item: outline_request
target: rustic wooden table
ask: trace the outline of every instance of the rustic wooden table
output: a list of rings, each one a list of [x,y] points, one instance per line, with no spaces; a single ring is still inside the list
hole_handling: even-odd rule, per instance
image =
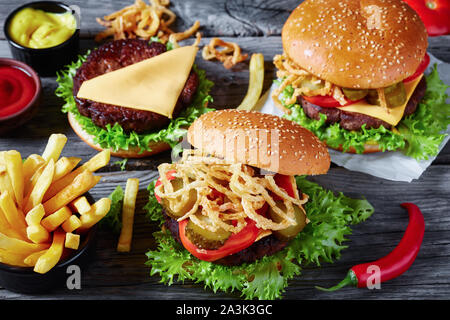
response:
[[[332,264],[324,263],[321,268],[305,266],[301,275],[291,281],[284,295],[284,299],[446,299],[450,297],[450,144],[448,144],[421,178],[410,183],[386,181],[362,173],[354,172],[333,165],[328,174],[312,179],[329,189],[357,197],[364,196],[372,203],[376,211],[370,219],[354,228],[341,259]],[[214,293],[192,283],[176,283],[169,287],[159,283],[160,277],[149,277],[149,267],[144,265],[147,251],[155,246],[151,233],[158,228],[145,220],[142,208],[147,199],[146,187],[157,175],[155,170],[158,164],[170,160],[169,152],[143,160],[130,160],[123,172],[114,162],[121,159],[112,159],[110,165],[104,169],[102,182],[91,191],[96,199],[109,195],[118,184],[124,187],[127,177],[140,178],[141,188],[138,199],[132,251],[126,255],[115,251],[117,237],[103,231],[99,236],[95,259],[87,270],[82,271],[82,290],[61,289],[45,295],[33,296],[17,294],[0,288],[0,298],[5,299],[224,299],[239,299],[239,294]],[[300,0],[236,0],[180,1],[172,0],[171,8],[177,15],[176,29],[184,30],[196,20],[201,21],[203,37],[202,43],[208,43],[211,37],[217,37],[237,42],[246,53],[261,52],[265,57],[266,76],[264,90],[268,90],[275,74],[271,58],[282,50],[280,34],[282,26],[289,14],[298,4]],[[376,259],[390,252],[400,240],[408,222],[407,213],[398,205],[406,200],[419,205],[425,215],[426,229],[423,245],[415,263],[403,276],[381,285],[381,290],[372,290],[347,288],[335,293],[326,293],[314,289],[314,285],[331,286],[341,280],[352,265]],[[69,140],[64,153],[88,159],[96,153],[76,136],[68,124],[66,116],[60,112],[62,101],[54,95],[56,85],[55,78],[42,78],[44,102],[39,112],[32,121],[20,129],[0,138],[0,150],[16,148],[25,156],[42,151],[50,134],[57,132],[66,134]],[[248,81],[248,62],[232,70],[226,70],[217,62],[203,61],[199,55],[197,62],[200,67],[206,70],[207,77],[216,83],[212,91],[215,108],[236,107],[246,92]],[[69,4],[78,5],[81,9],[82,26],[81,33],[81,52],[94,47],[93,36],[103,28],[94,20],[133,2],[98,0],[71,0]],[[450,62],[450,36],[431,38],[429,51],[439,59]],[[12,1],[0,0],[0,26],[4,23],[7,14],[27,0]],[[0,57],[10,57],[10,52],[2,30],[0,34]]]

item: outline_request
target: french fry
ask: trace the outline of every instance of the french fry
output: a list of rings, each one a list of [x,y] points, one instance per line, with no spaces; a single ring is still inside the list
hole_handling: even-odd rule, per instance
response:
[[[36,154],[31,154],[31,155],[27,157],[23,164],[23,169],[24,183],[27,184],[28,182],[39,167],[45,164],[45,160],[40,155]]]
[[[26,266],[34,267],[37,261],[47,250],[47,249],[39,251],[29,254],[31,255],[26,256],[23,261]]]
[[[46,242],[50,239],[50,235],[48,231],[41,225],[41,221],[45,214],[45,212],[42,204],[39,204],[36,206],[27,213],[25,220],[28,226],[26,229],[27,237],[30,240],[34,243],[42,243]]]
[[[253,109],[257,103],[261,95],[263,87],[264,79],[264,57],[261,53],[252,54],[249,65],[249,84],[247,93],[240,105],[236,109],[243,110],[247,110],[249,111]]]
[[[110,160],[110,151],[111,150],[107,149],[100,152],[93,157],[81,166],[75,170],[68,174],[62,178],[52,183],[52,184],[45,195],[43,201],[47,201],[73,182],[73,181],[78,175],[84,171],[89,171],[94,172],[108,164]]]
[[[78,249],[80,242],[80,235],[68,232],[67,234],[66,232],[65,247],[67,248],[74,249],[74,250]]]
[[[61,258],[63,251],[65,239],[65,232],[59,229],[57,229],[53,234],[53,240],[51,245],[49,249],[42,255],[38,259],[34,267],[34,271],[41,274],[45,274],[55,266]]]
[[[55,162],[57,162],[64,147],[67,141],[67,137],[65,135],[61,134],[52,134],[49,138],[48,142],[44,151],[42,155],[42,157],[47,163],[51,158]]]
[[[17,209],[12,197],[9,192],[5,192],[0,195],[0,207],[5,215],[6,218],[10,226],[24,236],[26,236],[26,229],[27,225],[23,213]]]
[[[74,200],[70,205],[73,211],[77,212],[81,215],[82,215],[90,211],[91,210],[91,206],[85,196],[83,196]]]
[[[0,174],[0,193],[9,192],[10,194],[13,198],[13,199],[15,203],[15,199],[14,192],[10,178],[7,172],[6,171],[1,173]]]
[[[37,168],[33,175],[32,176],[27,182],[24,187],[24,195],[27,195],[24,197],[29,197],[30,194],[33,189],[36,185],[38,180],[46,166],[46,163],[44,163],[44,164]]]
[[[66,157],[61,157],[55,164],[55,172],[54,174],[53,181],[56,181],[60,179],[71,172],[81,160],[80,158],[75,158],[71,159]]]
[[[48,215],[67,205],[72,201],[85,193],[95,185],[99,181],[101,177],[92,175],[94,174],[90,171],[83,171],[74,179],[72,183],[67,186],[50,199],[43,204],[45,209],[46,215]]]
[[[32,241],[32,242],[37,244],[41,243],[45,243],[49,241],[50,237],[50,234],[48,230],[43,227],[44,226],[37,224],[39,225],[33,225],[29,226],[26,228],[27,238]]]
[[[45,215],[45,211],[43,206],[41,203],[37,205],[28,212],[25,218],[25,220],[28,226],[40,224],[42,219]]]
[[[71,215],[62,225],[62,229],[67,233],[71,233],[72,232],[81,226],[82,224],[81,220],[75,215]]]
[[[17,253],[6,250],[0,249],[0,262],[6,264],[13,266],[18,266],[25,267],[27,266],[24,261],[24,255],[20,253]]]
[[[53,179],[55,171],[55,164],[53,159],[50,159],[48,163],[43,170],[32,190],[25,203],[24,210],[25,214],[37,205],[41,203],[43,198]]]
[[[6,235],[6,236],[26,241],[29,240],[24,235],[24,234],[19,232],[12,228],[7,219],[2,209],[0,207],[0,232]]]
[[[81,215],[80,219],[83,225],[76,230],[80,232],[83,232],[90,228],[103,218],[109,211],[111,206],[111,199],[107,198],[102,198],[91,206],[91,210],[85,214]]]
[[[16,201],[19,207],[22,207],[23,203],[24,180],[23,173],[23,164],[21,156],[19,152],[14,150],[10,150],[5,155],[5,159],[7,171],[11,181],[12,188],[13,188]]]
[[[131,244],[132,238],[134,217],[137,194],[139,189],[139,180],[135,178],[131,178],[127,180],[127,182],[124,197],[122,211],[122,227],[117,247],[117,252],[129,252],[131,248]]]
[[[72,214],[71,210],[66,206],[63,206],[63,207],[59,209],[55,212],[51,214],[46,217],[41,221],[41,225],[48,231],[51,232],[57,229],[62,223],[68,219],[69,219]]]
[[[36,244],[28,242],[15,238],[9,237],[2,233],[0,233],[0,249],[12,252],[20,252],[25,255],[28,255],[34,252],[43,250],[48,248],[50,244]]]

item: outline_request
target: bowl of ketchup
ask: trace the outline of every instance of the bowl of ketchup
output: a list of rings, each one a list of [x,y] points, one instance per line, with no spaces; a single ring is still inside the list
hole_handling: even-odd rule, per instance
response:
[[[41,88],[40,78],[34,70],[26,64],[12,59],[4,58],[0,58],[0,134],[5,133],[22,125],[33,117],[39,104]]]

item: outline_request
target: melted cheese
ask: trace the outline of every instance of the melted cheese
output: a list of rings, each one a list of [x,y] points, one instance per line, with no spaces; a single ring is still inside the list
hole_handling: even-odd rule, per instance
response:
[[[123,107],[154,112],[172,118],[173,111],[186,82],[195,59],[198,48],[193,46],[184,46],[164,53],[120,69],[107,73],[83,82],[78,92],[77,97],[102,103],[115,105]]]
[[[375,118],[380,119],[394,126],[398,124],[403,117],[406,106],[414,91],[421,79],[423,75],[411,81],[404,83],[405,88],[407,97],[406,102],[402,105],[392,108],[386,109],[378,105],[372,105],[364,101],[360,102],[347,106],[343,107],[339,107],[339,109],[345,111],[358,113],[367,115]]]

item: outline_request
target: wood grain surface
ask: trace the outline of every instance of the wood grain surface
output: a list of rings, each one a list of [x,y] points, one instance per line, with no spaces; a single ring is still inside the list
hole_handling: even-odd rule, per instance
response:
[[[324,263],[320,268],[313,266],[304,266],[302,274],[291,281],[284,295],[284,299],[449,299],[450,292],[450,144],[447,144],[435,161],[419,179],[409,183],[388,181],[332,165],[329,174],[310,178],[326,188],[349,196],[367,198],[375,208],[375,213],[370,219],[354,228],[341,258],[333,264]],[[0,288],[0,299],[240,299],[237,293],[214,293],[192,282],[176,283],[169,287],[159,283],[160,278],[156,276],[150,277],[148,267],[144,265],[146,259],[145,252],[156,247],[152,234],[158,227],[146,221],[142,208],[147,200],[146,186],[157,177],[156,167],[159,163],[170,161],[170,151],[145,159],[128,161],[125,171],[121,171],[116,158],[111,159],[110,165],[101,170],[102,180],[91,192],[95,199],[107,196],[119,185],[125,188],[126,178],[139,177],[141,189],[139,193],[131,253],[116,253],[117,236],[104,231],[99,234],[96,246],[96,254],[89,268],[82,273],[82,290],[59,289],[44,295],[22,295]],[[202,24],[203,44],[216,36],[239,43],[245,53],[262,52],[265,57],[265,76],[264,91],[269,88],[274,77],[274,68],[271,61],[273,56],[282,51],[280,33],[284,22],[291,10],[298,5],[299,1],[275,1],[213,0],[209,1],[173,0],[171,7],[178,15],[176,29],[183,30],[197,20]],[[348,288],[334,293],[326,293],[314,289],[314,285],[331,286],[341,280],[352,265],[377,259],[391,251],[400,240],[408,222],[408,215],[399,205],[405,201],[415,202],[422,210],[425,216],[426,230],[422,248],[413,266],[403,276],[383,284],[380,290],[372,290]],[[54,95],[56,85],[55,78],[42,78],[44,100],[37,115],[25,126],[0,138],[0,150],[17,149],[25,156],[43,151],[49,135],[56,132],[67,134],[69,140],[63,154],[80,157],[86,160],[96,153],[79,139],[69,126],[65,115],[60,112],[62,101]],[[220,63],[202,60],[199,54],[196,63],[206,71],[207,77],[215,83],[212,93],[215,108],[236,107],[246,93],[248,82],[248,61],[230,70],[224,69]],[[103,28],[95,22],[95,17],[101,17],[124,6],[131,1],[75,0],[69,3],[80,7],[82,19],[81,39],[81,53],[98,45],[91,38]],[[429,51],[439,59],[450,62],[450,35],[430,39]],[[26,1],[12,1],[0,0],[0,25],[2,25],[8,13]],[[11,57],[2,29],[0,33],[0,57]]]

